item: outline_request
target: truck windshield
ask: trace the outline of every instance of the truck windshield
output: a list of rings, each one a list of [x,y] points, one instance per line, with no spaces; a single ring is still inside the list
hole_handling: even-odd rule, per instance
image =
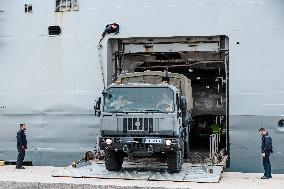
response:
[[[124,88],[120,87],[118,88],[111,88],[107,90],[104,96],[104,111],[107,112],[163,112],[169,113],[174,111],[174,94],[172,90],[168,88],[156,88],[146,87],[148,88],[138,87],[133,88],[127,87]]]

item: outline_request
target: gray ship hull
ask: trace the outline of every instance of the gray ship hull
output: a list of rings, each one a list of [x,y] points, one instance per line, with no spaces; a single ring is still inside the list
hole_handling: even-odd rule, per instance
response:
[[[205,36],[226,35],[229,39],[229,116],[229,134],[230,166],[229,170],[247,172],[261,172],[260,139],[257,132],[260,127],[266,127],[273,138],[275,153],[271,155],[273,173],[284,173],[283,159],[284,155],[284,133],[278,126],[278,122],[284,114],[284,84],[282,56],[284,45],[284,14],[283,10],[284,4],[283,0],[221,0],[217,1],[197,0],[189,1],[175,0],[168,2],[161,0],[153,1],[143,0],[138,2],[129,0],[121,1],[96,1],[88,0],[79,2],[79,11],[61,12],[55,12],[55,0],[43,1],[29,0],[33,7],[33,13],[24,13],[24,3],[17,0],[0,0],[0,39],[0,159],[8,160],[16,159],[16,133],[20,122],[29,124],[28,134],[28,145],[27,160],[32,160],[35,165],[69,165],[73,159],[80,159],[85,151],[92,150],[96,147],[96,139],[99,127],[98,119],[94,117],[93,104],[103,87],[100,61],[103,65],[105,81],[111,82],[111,68],[107,64],[108,60],[112,58],[108,53],[107,42],[109,38],[193,36]],[[120,34],[108,36],[103,42],[100,57],[97,44],[106,24],[116,22],[121,25]],[[48,28],[52,25],[61,25],[62,35],[53,37],[48,35]]]

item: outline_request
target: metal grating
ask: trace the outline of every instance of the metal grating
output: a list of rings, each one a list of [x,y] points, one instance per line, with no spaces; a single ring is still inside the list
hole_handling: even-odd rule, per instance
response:
[[[126,133],[127,131],[127,119],[125,117],[123,120],[123,133]]]
[[[154,123],[153,118],[123,118],[123,132],[126,133],[128,131],[148,131],[149,133],[153,133],[153,131]]]
[[[149,121],[149,133],[153,133],[153,118],[150,118]]]
[[[148,130],[149,128],[149,119],[148,118],[144,118],[144,130]]]
[[[78,11],[79,9],[77,0],[56,0],[56,7],[55,11],[58,12],[73,11]]]

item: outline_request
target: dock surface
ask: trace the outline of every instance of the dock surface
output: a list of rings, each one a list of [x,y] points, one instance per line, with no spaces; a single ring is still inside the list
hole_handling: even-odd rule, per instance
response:
[[[39,188],[43,189],[56,188],[94,188],[165,188],[179,188],[202,189],[252,189],[250,188],[259,189],[279,189],[283,188],[284,180],[284,174],[275,174],[272,179],[264,180],[259,179],[263,175],[260,173],[246,173],[228,172],[224,172],[219,183],[206,183],[184,182],[162,181],[129,180],[117,179],[80,178],[62,177],[53,177],[53,175],[63,170],[63,167],[39,166],[26,167],[24,170],[18,170],[13,166],[2,166],[0,169],[0,188],[10,189],[19,188]]]

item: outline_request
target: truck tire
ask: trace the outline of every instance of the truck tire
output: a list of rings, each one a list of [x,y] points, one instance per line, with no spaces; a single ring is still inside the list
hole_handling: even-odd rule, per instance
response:
[[[189,143],[185,141],[184,142],[184,157],[182,158],[186,159],[189,159]]]
[[[123,160],[123,156],[122,152],[117,152],[113,150],[105,150],[105,166],[108,171],[118,171],[122,168]]]
[[[184,159],[185,157],[185,142],[182,140],[180,140],[181,148],[181,159]]]
[[[170,173],[179,173],[182,169],[182,163],[183,163],[181,155],[181,151],[176,151],[172,152],[169,152],[167,155],[167,161],[168,159],[167,163],[168,171]]]

